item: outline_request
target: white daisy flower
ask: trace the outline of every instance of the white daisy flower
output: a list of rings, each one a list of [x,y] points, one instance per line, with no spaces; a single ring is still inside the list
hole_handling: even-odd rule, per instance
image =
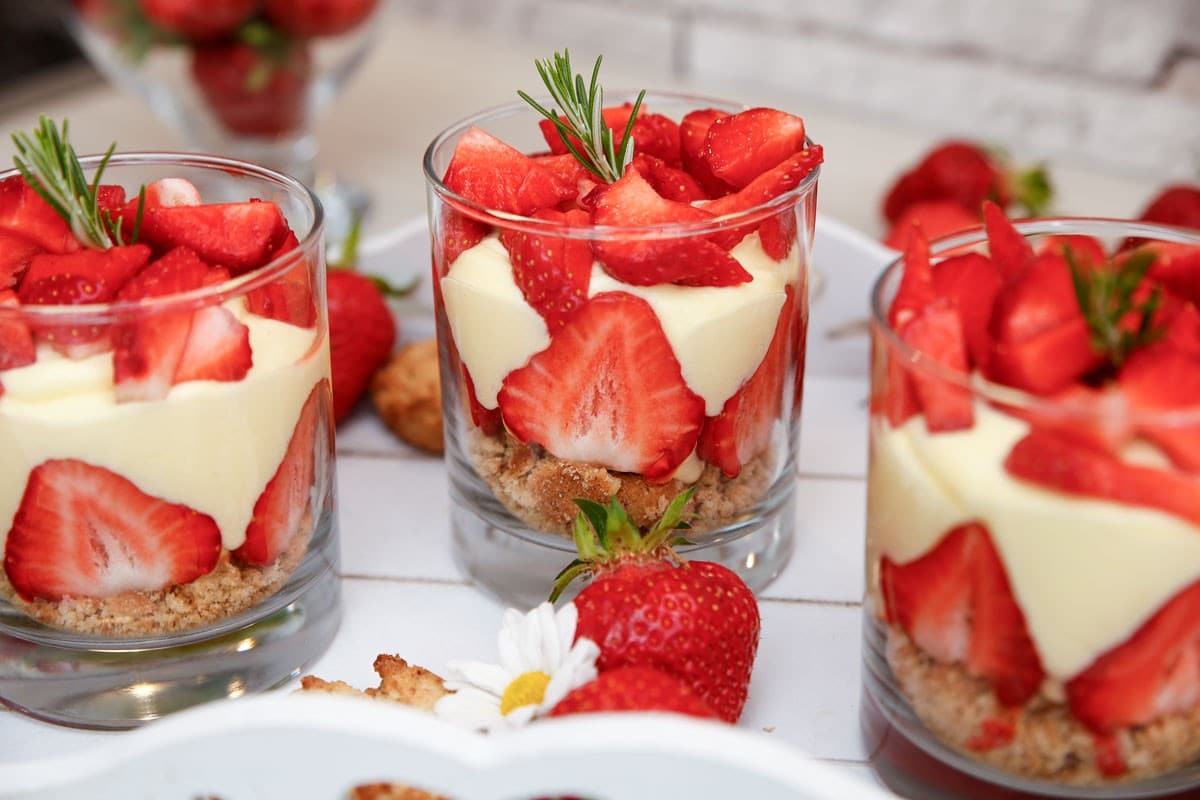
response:
[[[433,710],[437,715],[474,730],[496,730],[519,726],[551,709],[572,690],[594,679],[598,675],[595,664],[600,648],[590,639],[575,640],[577,609],[571,602],[556,611],[547,601],[524,615],[514,609],[506,610],[498,637],[499,665],[463,660],[449,662],[445,686],[451,693],[440,699]]]

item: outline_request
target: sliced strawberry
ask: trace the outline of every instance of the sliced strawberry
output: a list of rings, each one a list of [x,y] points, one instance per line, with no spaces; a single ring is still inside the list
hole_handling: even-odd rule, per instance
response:
[[[252,365],[252,356],[249,337],[249,329],[228,310],[220,306],[209,306],[195,312],[186,343],[174,376],[174,384],[194,380],[238,381],[245,377]]]
[[[774,260],[780,261],[787,257],[797,239],[798,227],[795,210],[789,208],[763,221],[759,226],[758,231],[761,245],[765,254]]]
[[[478,244],[491,230],[490,226],[457,212],[447,204],[441,208],[441,224],[439,232],[435,238],[434,265],[439,268],[437,277],[444,276],[454,262],[462,253]]]
[[[595,184],[596,178],[575,156],[569,153],[558,155],[533,156],[533,161],[541,168],[553,175],[560,188],[558,195],[564,199],[574,198],[582,194],[585,186],[588,190]]]
[[[103,302],[111,299],[111,294],[99,284],[83,276],[67,274],[55,274],[38,280],[23,282],[19,298],[23,304],[31,306],[46,305],[77,305]],[[38,340],[49,344],[65,355],[72,358],[83,358],[108,349],[108,331],[105,326],[98,324],[80,324],[76,321],[59,323],[41,322],[29,326]]]
[[[1028,240],[1018,232],[1001,208],[993,202],[987,201],[982,205],[990,255],[1006,281],[1019,277],[1034,257],[1034,251]]]
[[[1113,383],[1097,389],[1076,381],[1060,391],[1046,395],[1044,403],[1028,406],[1004,406],[1004,412],[1024,419],[1034,428],[1056,431],[1072,438],[1086,441],[1092,446],[1110,453],[1118,453],[1135,435],[1129,416],[1129,404],[1124,393]]]
[[[1108,256],[1102,243],[1094,237],[1076,234],[1046,236],[1038,243],[1036,251],[1038,255],[1049,253],[1064,256],[1069,251],[1076,265],[1082,268],[1098,268],[1108,263]]]
[[[883,414],[892,427],[898,427],[921,411],[912,379],[898,348],[882,335],[877,333],[872,338],[872,363],[873,367],[871,405],[871,414]]]
[[[500,232],[500,240],[509,253],[515,281],[527,302],[543,317],[552,335],[572,317],[586,301],[593,263],[592,249],[587,240],[525,233],[514,229],[506,229]],[[575,227],[588,226],[590,219],[586,212],[575,210],[563,214],[550,208],[533,213],[534,218]]]
[[[316,324],[317,312],[310,281],[308,260],[301,256],[293,266],[271,282],[248,292],[246,296],[247,306],[252,313],[300,327],[311,327]],[[284,241],[271,256],[272,261],[298,248],[298,240],[290,230]]]
[[[1143,624],[1129,639],[1101,655],[1089,667],[1066,684],[1067,701],[1076,717],[1095,732],[1102,734],[1124,727],[1148,723],[1166,714],[1190,712],[1200,700],[1200,583],[1194,583],[1178,593]]]
[[[702,157],[714,176],[736,188],[744,187],[760,175],[778,165],[805,147],[805,127],[802,118],[774,109],[766,108],[754,108],[733,115],[714,120],[708,129],[702,153]]]
[[[678,166],[680,162],[680,132],[677,124],[664,115],[648,113],[643,106],[639,111],[631,131],[634,153],[642,153],[664,161],[671,166]],[[614,150],[619,150],[622,144],[624,132],[633,108],[632,102],[619,106],[605,107],[601,113],[606,125],[612,132]],[[543,136],[554,154],[566,154],[570,152],[552,121],[543,118],[538,122]],[[581,150],[581,143],[573,136],[568,139],[577,150]]]
[[[1181,298],[1195,304],[1200,304],[1200,245],[1193,245],[1178,243],[1152,242],[1142,246],[1151,250],[1157,256],[1148,273],[1150,277],[1158,281],[1169,291]]]
[[[720,197],[733,191],[733,187],[715,176],[712,172],[704,156],[706,138],[712,123],[731,114],[714,109],[698,109],[684,116],[680,123],[680,151],[683,169],[693,176],[711,197]]]
[[[459,139],[443,179],[445,185],[460,196],[491,209],[529,216],[536,209],[554,207],[561,201],[574,196],[577,188],[562,186],[553,173],[541,166],[533,159],[478,128],[470,127]]]
[[[941,663],[965,663],[970,672],[991,681],[998,700],[1005,706],[1020,706],[1037,693],[1044,675],[1035,646],[1029,636],[1022,611],[1016,603],[1003,564],[985,527],[974,522],[953,528],[923,557],[898,565],[885,556],[881,561],[880,582],[887,620],[905,630],[917,646]]]
[[[887,246],[897,250],[904,250],[914,226],[919,226],[928,240],[934,240],[979,227],[980,221],[978,215],[971,214],[956,203],[935,201],[929,201],[914,204],[905,208],[900,214],[882,241]]]
[[[922,232],[918,231],[908,240],[903,259],[903,271],[899,285],[888,312],[888,321],[893,330],[897,332],[923,308],[931,302],[935,296],[933,285],[933,271],[928,241]]]
[[[22,320],[16,310],[20,307],[17,297],[11,290],[0,290],[0,371],[28,365],[36,361],[36,351],[31,332],[28,325]]]
[[[1045,253],[1031,259],[1017,278],[1010,278],[997,297],[990,324],[990,332],[995,339],[1006,342],[1015,342],[1025,340],[1069,321],[1084,320],[1068,265],[1060,253]],[[1004,275],[1003,269],[993,257],[992,261]]]
[[[1040,395],[1051,395],[1065,389],[1103,364],[1105,358],[1093,347],[1091,334],[1086,322],[1081,318],[1066,321],[1028,338],[1016,342],[996,341],[987,359],[985,373],[990,380]]]
[[[496,435],[502,430],[502,418],[499,409],[489,409],[483,406],[478,399],[474,384],[465,366],[461,366],[462,374],[467,391],[468,407],[472,423],[486,435]]]
[[[726,476],[733,478],[739,474],[743,465],[767,448],[774,426],[780,419],[783,400],[782,393],[788,365],[789,341],[794,312],[793,293],[789,293],[781,309],[774,334],[767,351],[753,374],[725,403],[719,414],[706,420],[697,446],[697,453],[702,459],[719,467]]]
[[[1001,277],[993,262],[988,258],[978,253],[964,253],[943,260],[934,267],[932,273],[932,286],[936,295],[948,298],[952,301],[962,320],[964,335],[971,362],[979,367],[985,365],[991,350],[991,341],[988,329],[994,303],[1001,286]]]
[[[595,244],[596,254],[606,272],[618,280],[634,285],[650,285],[669,283],[697,286],[728,286],[749,282],[753,277],[721,247],[700,236],[679,236],[674,238],[623,241],[610,239]],[[662,198],[636,170],[628,170],[618,181],[612,184],[597,202],[591,220],[598,225],[623,226],[641,226],[709,220],[713,215],[704,210]]]
[[[199,191],[191,182],[181,178],[162,178],[147,184],[145,188],[145,206],[150,207],[163,207],[196,206],[202,203]],[[133,198],[134,210],[136,212],[137,198]]]
[[[44,251],[41,247],[32,240],[4,230],[0,230],[0,290],[9,289],[17,285],[26,272],[33,256]]]
[[[112,247],[106,250],[82,250],[66,254],[40,254],[33,257],[23,280],[22,295],[29,291],[26,287],[44,279],[60,275],[72,275],[87,279],[97,286],[97,303],[112,299],[126,283],[149,263],[152,251],[144,244]]]
[[[5,545],[5,571],[16,592],[28,602],[38,598],[56,602],[67,597],[106,597],[129,591],[153,591],[193,581],[214,569],[221,551],[220,531],[212,518],[189,507],[148,495],[130,481],[112,471],[77,460],[48,460],[32,469]]]
[[[162,251],[178,247],[188,247],[207,262],[227,267],[235,276],[265,265],[288,233],[288,226],[279,208],[274,202],[252,201],[240,203],[209,204],[197,206],[169,206],[147,207],[143,215],[141,231],[142,239]]]
[[[946,298],[936,298],[926,305],[899,330],[902,339],[921,354],[922,359],[928,359],[939,364],[947,371],[960,374],[964,381],[969,370],[962,322],[954,303]],[[911,374],[914,388],[923,410],[927,429],[931,432],[943,432],[970,428],[974,421],[972,396],[968,387],[957,385],[938,375],[928,373],[917,367]]]
[[[1178,420],[1159,423],[1148,420],[1137,424],[1138,431],[1156,443],[1178,468],[1200,473],[1200,361],[1172,347],[1159,343],[1133,353],[1122,367],[1118,375],[1118,383],[1131,408],[1148,415],[1169,417],[1171,412],[1179,412]]]
[[[16,175],[0,181],[0,230],[32,241],[44,250],[57,253],[72,252],[82,247],[63,218],[20,176]]]
[[[823,162],[823,146],[814,145],[796,153],[774,167],[761,173],[748,184],[736,192],[719,198],[704,205],[703,209],[714,215],[719,216],[756,207],[795,188]]]
[[[605,124],[613,133],[614,149],[619,149],[623,134],[632,111],[632,103],[627,103],[620,106],[611,106],[603,108],[601,112]],[[570,152],[567,145],[563,141],[555,124],[548,119],[541,119],[538,124],[542,134],[553,154],[566,154]],[[576,137],[569,137],[570,144],[578,150],[582,150],[582,144]]]
[[[1097,498],[1123,504],[1155,508],[1182,518],[1194,524],[1200,524],[1200,485],[1194,479],[1166,470],[1129,464],[1089,441],[1058,431],[1035,430],[1016,443],[1005,461],[1005,469],[1014,476],[1050,489],[1070,494]]]
[[[688,388],[671,347],[652,308],[644,300],[619,291],[597,295],[525,366],[508,374],[499,393],[499,404],[505,424],[521,442],[536,442],[556,456],[569,460],[603,464],[617,471],[639,473],[651,481],[667,479],[694,449],[704,418],[704,401]]]
[[[640,152],[634,159],[632,167],[640,172],[660,196],[673,201],[687,203],[708,199],[708,194],[692,176],[680,169],[671,166],[661,159]]]
[[[975,752],[984,753],[1006,746],[1014,740],[1016,735],[1016,726],[1012,719],[985,718],[981,724],[978,732],[970,737],[965,743],[967,749]]]
[[[234,558],[244,563],[255,565],[272,565],[299,531],[310,510],[310,496],[313,486],[317,447],[322,447],[325,440],[318,436],[318,428],[325,423],[321,415],[321,408],[331,408],[330,384],[323,380],[313,388],[301,410],[284,455],[274,474],[256,501],[243,544],[233,551]]]
[[[1164,332],[1160,340],[1161,344],[1200,360],[1200,310],[1190,302],[1181,302],[1160,320],[1155,321],[1161,325]],[[1167,295],[1168,301],[1163,304],[1163,312],[1168,308],[1170,295]]]

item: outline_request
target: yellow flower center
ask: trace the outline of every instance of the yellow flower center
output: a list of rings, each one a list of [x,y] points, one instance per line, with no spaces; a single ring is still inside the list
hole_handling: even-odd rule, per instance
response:
[[[536,705],[542,703],[547,688],[551,680],[551,676],[541,671],[532,671],[521,674],[506,687],[501,698],[500,709],[502,715],[507,715],[515,709],[529,705]]]

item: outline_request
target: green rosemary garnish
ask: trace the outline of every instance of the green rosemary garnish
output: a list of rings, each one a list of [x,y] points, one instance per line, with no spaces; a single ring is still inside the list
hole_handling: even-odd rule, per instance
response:
[[[1144,278],[1155,260],[1155,254],[1148,250],[1136,250],[1122,264],[1112,263],[1091,269],[1080,269],[1068,246],[1064,252],[1071,274],[1077,300],[1089,327],[1093,348],[1105,355],[1112,367],[1119,367],[1132,352],[1158,339],[1164,331],[1153,326],[1153,317],[1161,301],[1161,287],[1155,286],[1144,300],[1136,301],[1135,296]]]
[[[604,95],[597,78],[603,57],[597,57],[589,85],[582,75],[573,72],[568,51],[555,52],[553,59],[535,60],[537,70],[554,101],[562,110],[561,115],[555,110],[548,110],[523,91],[518,91],[519,96],[554,124],[563,143],[581,164],[600,179],[608,183],[618,180],[633,157],[632,128],[646,91],[639,92],[618,147],[614,144],[612,131],[603,120]]]
[[[67,223],[79,242],[94,249],[105,249],[125,243],[119,218],[115,220],[107,210],[100,210],[98,203],[98,192],[102,175],[116,147],[115,141],[103,156],[89,185],[77,155],[69,141],[68,124],[65,120],[60,129],[50,120],[42,115],[32,135],[22,132],[11,135],[18,154],[14,156],[14,164],[27,182]],[[136,241],[144,209],[145,196],[144,187],[139,193],[139,204],[131,241]]]

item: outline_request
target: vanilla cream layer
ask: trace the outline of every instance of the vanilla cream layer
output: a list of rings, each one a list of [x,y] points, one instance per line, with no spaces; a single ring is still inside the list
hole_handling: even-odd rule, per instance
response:
[[[652,307],[680,364],[682,375],[690,389],[705,401],[707,416],[718,415],[724,404],[753,373],[768,349],[789,281],[794,282],[799,273],[799,248],[795,246],[783,261],[774,261],[763,250],[757,234],[752,232],[730,253],[753,276],[750,282],[732,287],[690,287],[673,285],[633,286],[615,280],[595,262],[588,296],[619,290],[643,298]],[[543,319],[524,299],[514,280],[508,254],[496,235],[491,235],[460,255],[440,284],[450,328],[461,358],[473,380],[479,402],[488,409],[498,407],[497,397],[507,373],[526,364],[530,357],[548,346],[550,337]]]
[[[119,403],[114,399],[111,351],[73,362],[43,345],[34,364],[0,373],[4,388],[0,410],[0,547],[6,538],[23,493],[29,471],[47,459],[72,458],[112,470],[131,481],[148,494],[184,504],[213,517],[220,528],[224,547],[232,549],[242,544],[255,502],[282,459],[301,409],[314,384],[329,375],[328,341],[315,345],[316,332],[248,313],[241,298],[225,304],[249,329],[254,365],[243,380],[235,382],[193,381],[173,386],[165,400]]]
[[[950,528],[969,520],[987,525],[1048,675],[1065,681],[1085,668],[1098,656],[1123,641],[1172,596],[1200,577],[1200,528],[1170,514],[1151,509],[1055,492],[1012,478],[1002,466],[1012,446],[1030,430],[1025,422],[977,403],[972,429],[931,435],[918,415],[894,430],[883,419],[874,418],[868,497],[868,557],[870,586],[878,587],[877,560],[884,555],[901,564],[916,559],[935,546]]]

